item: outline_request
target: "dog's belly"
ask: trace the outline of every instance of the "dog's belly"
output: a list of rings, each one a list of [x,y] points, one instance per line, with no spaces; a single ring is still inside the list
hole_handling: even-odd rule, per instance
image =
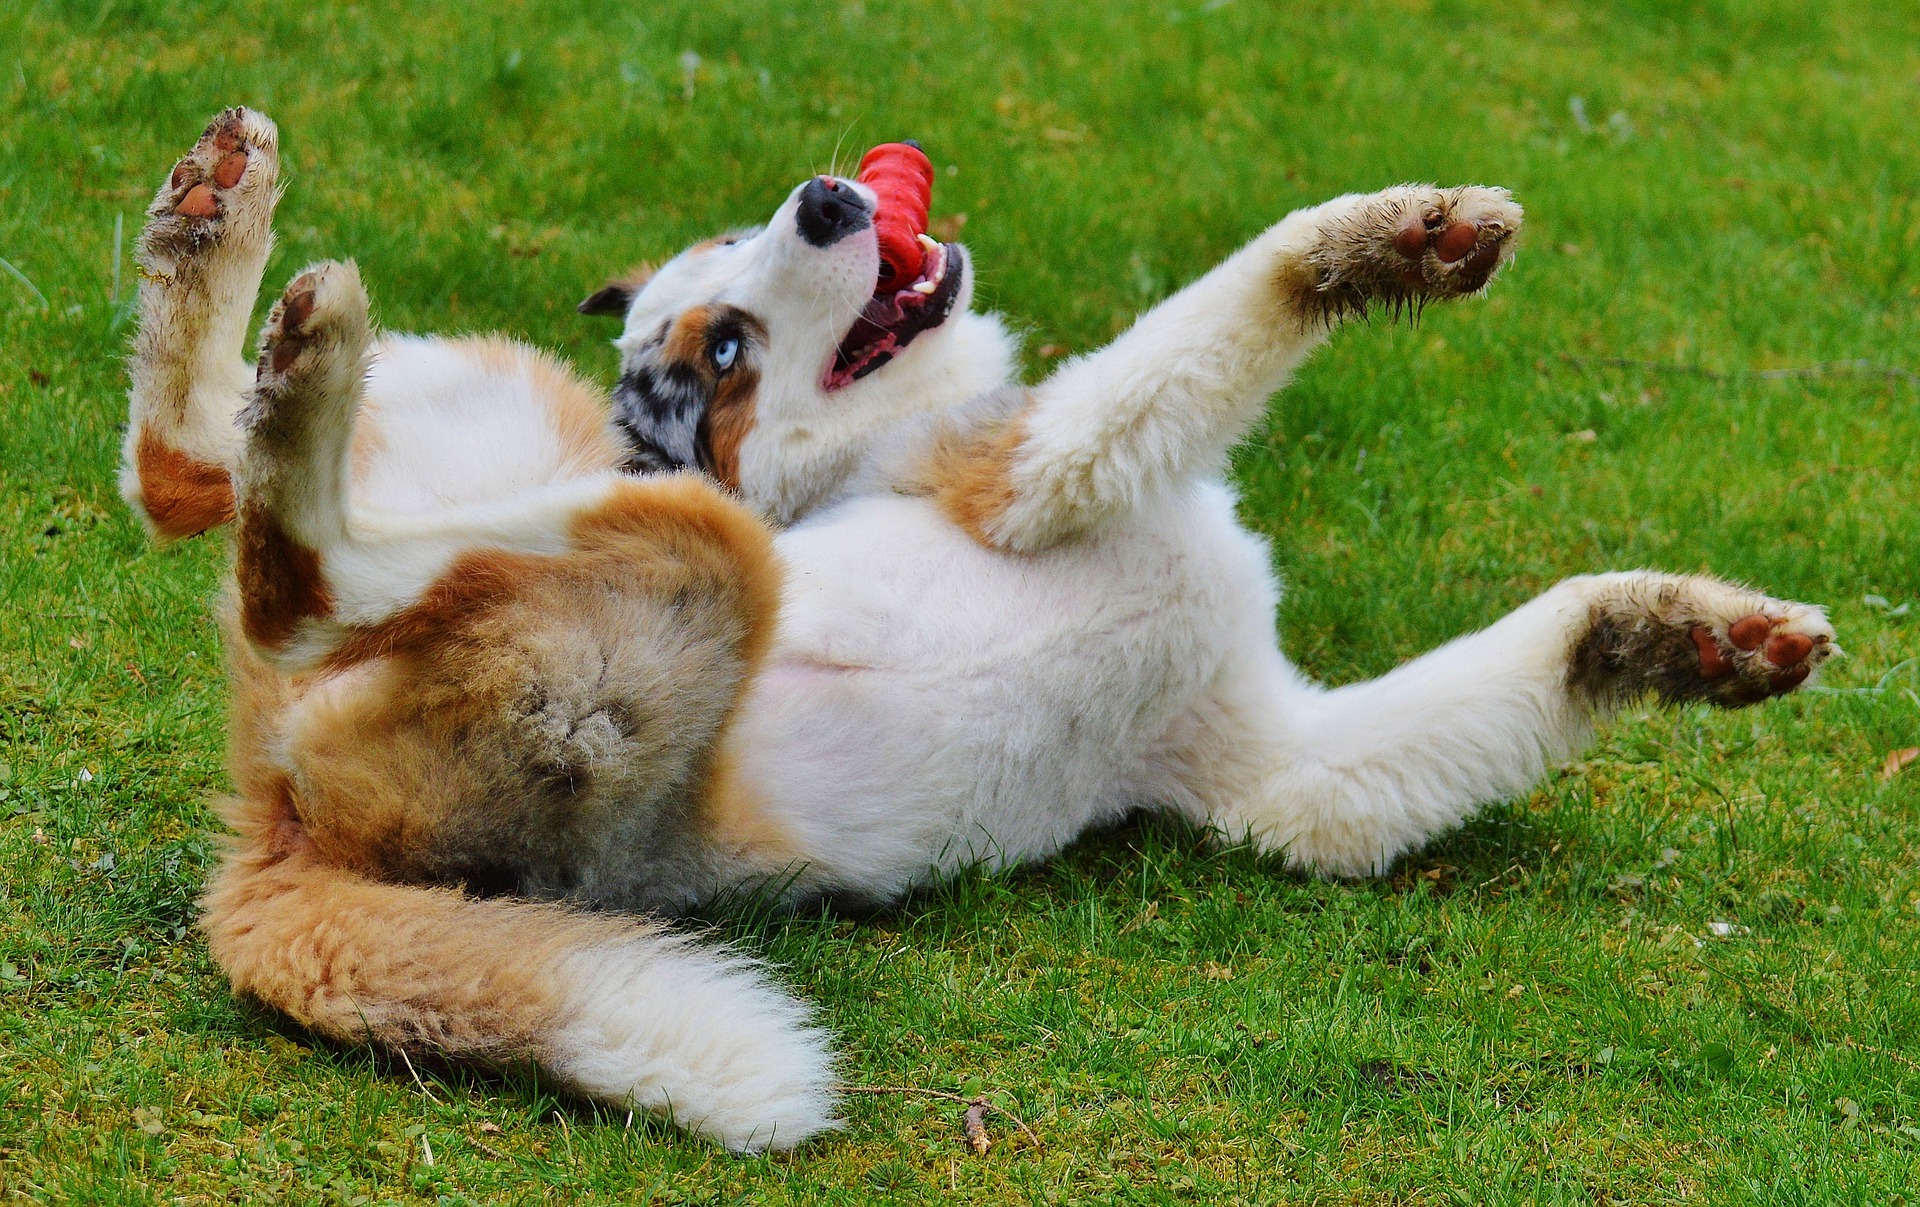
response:
[[[1272,594],[1264,545],[1237,528],[1226,487],[1207,484],[1185,497],[1115,521],[1095,538],[1037,555],[1015,556],[984,550],[919,499],[857,499],[780,537],[790,580],[775,651],[742,710],[736,734],[746,780],[808,853],[795,890],[885,899],[935,873],[974,863],[1002,866],[1052,854],[1091,825],[1134,806],[1141,754],[1213,679],[1237,627],[1223,612],[1270,608]]]

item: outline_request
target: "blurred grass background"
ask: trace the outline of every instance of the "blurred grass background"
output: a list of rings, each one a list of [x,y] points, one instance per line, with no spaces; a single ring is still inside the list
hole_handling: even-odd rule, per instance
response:
[[[222,4],[152,0],[18,0],[0,20],[0,564],[0,1194],[41,1202],[735,1202],[1894,1203],[1913,1193],[1920,1150],[1920,766],[1883,781],[1887,753],[1920,744],[1920,470],[1920,200],[1920,11],[1907,4],[1424,2],[1010,4]],[[561,1101],[524,1076],[502,1082],[334,1050],[231,998],[190,927],[222,778],[219,652],[206,612],[223,553],[216,540],[151,551],[113,491],[138,220],[152,189],[217,108],[255,104],[280,121],[289,186],[269,290],[313,257],[358,258],[384,324],[408,330],[507,330],[612,379],[611,330],[571,311],[608,273],[769,212],[792,183],[885,139],[921,138],[941,169],[934,206],[977,253],[982,298],[1027,331],[1031,365],[1093,345],[1294,206],[1408,179],[1509,185],[1530,212],[1521,257],[1485,301],[1344,333],[1305,371],[1235,461],[1249,523],[1270,536],[1289,590],[1280,625],[1288,653],[1330,682],[1368,676],[1500,614],[1567,573],[1641,565],[1716,572],[1831,608],[1847,652],[1819,691],[1742,714],[1634,713],[1529,799],[1495,806],[1379,883],[1321,884],[1159,823],[1129,825],[1040,870],[963,880],[888,917],[727,924],[777,962],[842,1037],[849,1081],[995,1093],[1046,1141],[1032,1150],[1001,1122],[987,1158],[966,1151],[951,1103],[886,1095],[851,1100],[848,1131],[786,1159],[734,1160],[651,1124]]]

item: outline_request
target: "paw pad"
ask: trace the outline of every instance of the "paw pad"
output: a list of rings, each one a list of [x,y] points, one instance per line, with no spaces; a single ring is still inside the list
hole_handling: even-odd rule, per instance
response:
[[[1701,677],[1709,681],[1723,678],[1733,670],[1733,665],[1721,651],[1710,629],[1700,626],[1691,629],[1690,635],[1698,650]]]
[[[279,375],[287,372],[307,344],[305,328],[312,316],[318,287],[318,279],[315,273],[306,273],[295,279],[284,294],[268,336],[270,348],[267,360],[273,372]]]
[[[1443,220],[1438,210],[1429,209],[1422,215],[1410,216],[1395,235],[1394,248],[1402,257],[1416,261],[1425,250],[1431,231]]]
[[[1803,662],[1813,648],[1813,640],[1802,633],[1783,633],[1772,637],[1766,642],[1765,653],[1767,660],[1777,666],[1794,667]]]
[[[1405,214],[1392,232],[1391,247],[1400,260],[1396,275],[1410,293],[1441,296],[1475,292],[1485,285],[1501,261],[1504,248],[1518,226],[1518,211],[1499,190],[1461,189],[1444,191],[1436,202],[1425,203]]]
[[[192,187],[175,207],[175,212],[183,216],[197,218],[211,218],[217,216],[220,208],[212,190],[208,185],[199,184]]]
[[[234,187],[238,184],[247,167],[247,156],[245,152],[237,150],[226,155],[219,161],[214,170],[214,183],[219,187],[225,189]]]
[[[272,207],[271,193],[261,197],[257,189],[238,195],[231,193],[247,180],[265,175],[269,184],[276,173],[273,126],[258,115],[237,109],[227,111],[209,125],[191,151],[173,167],[149,214],[155,221],[173,217],[190,220],[182,232],[199,241],[214,233],[196,225],[225,217],[232,205],[258,205],[265,211]]]
[[[1761,614],[1751,614],[1736,621],[1728,628],[1728,638],[1735,647],[1744,651],[1750,651],[1759,647],[1771,631],[1774,622],[1768,617]]]
[[[1433,243],[1434,253],[1445,263],[1455,263],[1465,258],[1474,250],[1479,238],[1479,230],[1474,224],[1466,222],[1454,222]]]
[[[1739,618],[1726,627],[1725,648],[1709,626],[1694,626],[1689,634],[1697,651],[1700,678],[1712,684],[1739,673],[1740,680],[1725,685],[1723,696],[1733,703],[1752,703],[1796,689],[1810,677],[1815,665],[1829,652],[1830,638],[1826,633],[1809,634],[1795,629],[1790,619],[1756,612]]]
[[[203,141],[210,136],[214,149],[223,152],[235,151],[243,146],[244,140],[242,119],[237,111],[230,111],[214,121],[203,136]]]

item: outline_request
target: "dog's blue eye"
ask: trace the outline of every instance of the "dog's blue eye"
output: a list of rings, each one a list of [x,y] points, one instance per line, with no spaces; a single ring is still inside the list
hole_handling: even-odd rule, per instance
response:
[[[711,354],[714,365],[721,371],[729,369],[736,359],[739,348],[739,343],[737,339],[730,338],[722,341],[713,347]]]

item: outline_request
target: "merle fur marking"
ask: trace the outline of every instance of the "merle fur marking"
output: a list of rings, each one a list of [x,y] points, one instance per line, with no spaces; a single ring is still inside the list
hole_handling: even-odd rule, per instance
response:
[[[702,334],[700,358],[690,361],[667,357],[669,325],[665,324],[628,359],[613,393],[615,421],[630,451],[625,469],[636,474],[694,468],[711,474],[716,469],[709,422],[720,380],[729,372],[744,368],[765,342],[765,329],[759,320],[733,306],[716,307]],[[718,369],[707,359],[713,348],[728,339],[739,341],[739,353],[728,369]]]

